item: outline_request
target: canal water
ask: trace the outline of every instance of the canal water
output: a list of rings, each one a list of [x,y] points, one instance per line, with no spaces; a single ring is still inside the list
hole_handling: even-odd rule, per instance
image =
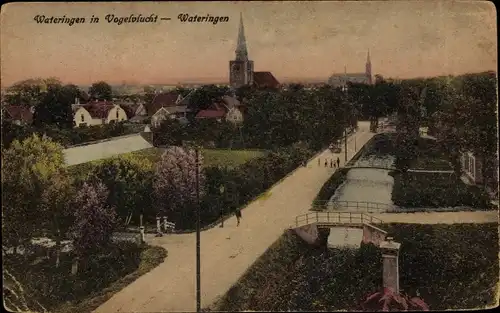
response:
[[[390,170],[380,169],[361,168],[357,169],[354,168],[348,171],[346,179],[336,190],[334,194],[330,199],[330,203],[337,202],[342,205],[342,201],[365,202],[374,202],[384,204],[390,206],[394,205],[391,199],[394,182],[393,177],[389,175]],[[353,166],[366,166],[368,167],[376,165],[382,167],[386,167],[390,168],[394,166],[395,157],[388,155],[383,156],[369,155],[358,159]],[[336,205],[336,210],[349,211],[357,211],[357,208]]]

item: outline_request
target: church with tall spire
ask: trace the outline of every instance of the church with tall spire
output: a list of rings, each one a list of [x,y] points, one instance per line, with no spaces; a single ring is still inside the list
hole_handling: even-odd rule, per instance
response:
[[[235,52],[235,59],[230,61],[229,62],[229,83],[231,87],[235,89],[244,86],[268,87],[273,88],[278,87],[279,83],[273,75],[269,72],[254,72],[254,62],[249,59],[249,55],[247,45],[244,28],[242,12],[240,15],[240,19],[238,33],[237,44]]]
[[[346,67],[344,69],[344,73],[339,73],[331,75],[328,80],[328,84],[337,87],[341,86],[345,86],[348,82],[355,83],[368,84],[372,84],[372,68],[370,56],[370,51],[368,50],[367,54],[367,58],[365,66],[365,73],[347,73]]]

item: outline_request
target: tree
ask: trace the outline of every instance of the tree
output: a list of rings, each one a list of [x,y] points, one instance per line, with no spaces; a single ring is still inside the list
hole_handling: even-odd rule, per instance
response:
[[[92,84],[92,85],[89,89],[89,95],[92,100],[104,100],[108,101],[112,100],[112,90],[111,86],[107,83],[103,81],[98,82]]]
[[[151,209],[151,198],[150,191],[152,188],[153,165],[148,159],[140,159],[136,157],[121,156],[100,161],[93,168],[89,175],[89,180],[96,180],[101,182],[107,187],[109,194],[106,201],[107,205],[116,209],[117,217],[125,221],[129,221],[133,213],[140,214],[149,213]]]
[[[34,79],[29,79],[18,82],[13,85],[7,89],[8,93],[6,96],[6,102],[12,105],[23,105],[29,107],[38,105],[43,97],[43,93],[46,88],[46,81],[40,78]],[[55,79],[51,79],[50,82],[55,82]]]
[[[63,86],[59,84],[51,84],[47,86],[47,90],[44,95],[40,103],[36,108],[34,113],[33,122],[35,126],[50,125],[55,125],[61,128],[71,128],[73,125],[73,114],[71,105],[73,104],[76,98],[81,99],[81,93],[77,86],[73,85],[67,85]]]
[[[4,242],[13,247],[27,244],[36,232],[40,233],[52,228],[56,234],[60,232],[59,224],[62,210],[64,209],[62,193],[68,185],[62,146],[45,137],[41,137],[35,134],[21,142],[15,140],[8,149],[2,153],[2,193],[3,197],[2,207],[3,211],[2,222],[2,233]]]
[[[75,221],[70,230],[71,237],[75,251],[79,257],[92,254],[107,246],[110,243],[113,230],[115,226],[116,216],[114,209],[106,204],[106,201],[109,193],[104,184],[97,181],[89,182],[85,182],[77,194],[74,203],[78,209],[74,211]]]
[[[196,111],[196,112],[200,110],[204,110],[208,108],[216,101],[220,101],[223,96],[229,94],[229,88],[225,86],[221,87],[214,85],[205,85],[200,88],[196,89],[190,96],[189,103],[190,108]]]
[[[183,148],[179,147],[171,147],[165,151],[157,165],[153,184],[154,204],[158,213],[165,214],[182,228],[194,225],[194,219],[197,205],[196,201],[197,197],[196,182],[196,161],[194,149]],[[199,184],[200,198],[204,195],[205,176],[201,171],[202,157],[200,152],[199,158],[200,164],[200,174],[198,178]]]

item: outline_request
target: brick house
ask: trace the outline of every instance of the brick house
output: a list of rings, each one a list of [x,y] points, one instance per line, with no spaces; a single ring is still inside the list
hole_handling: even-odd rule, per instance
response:
[[[147,116],[151,118],[151,125],[154,127],[158,127],[162,121],[168,118],[174,119],[185,118],[187,114],[192,111],[188,108],[189,100],[189,95],[184,97],[179,93],[175,91],[170,91],[157,94],[151,103],[145,105]]]
[[[241,124],[243,121],[243,107],[239,101],[235,97],[227,96],[227,95],[222,97],[220,101],[214,102],[208,109],[199,111],[194,118],[199,119],[215,119],[219,121],[226,120],[236,124]]]
[[[34,109],[35,108],[21,105],[5,105],[2,110],[2,118],[6,120],[6,121],[10,121],[14,124],[19,125],[30,125],[33,120]]]

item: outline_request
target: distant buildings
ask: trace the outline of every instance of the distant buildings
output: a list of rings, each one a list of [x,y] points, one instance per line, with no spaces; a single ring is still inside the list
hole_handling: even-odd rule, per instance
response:
[[[235,53],[236,55],[235,60],[229,61],[229,74],[230,86],[233,88],[238,88],[244,86],[254,86],[260,88],[279,88],[279,83],[278,81],[271,72],[254,72],[254,62],[250,60],[249,61],[244,30],[242,15],[240,15],[240,23],[238,35],[237,47]]]
[[[345,86],[348,82],[355,83],[368,84],[372,84],[372,74],[370,54],[368,50],[366,65],[365,63],[365,73],[346,73],[346,71],[342,74],[332,74],[328,80],[328,84],[336,87]]]

